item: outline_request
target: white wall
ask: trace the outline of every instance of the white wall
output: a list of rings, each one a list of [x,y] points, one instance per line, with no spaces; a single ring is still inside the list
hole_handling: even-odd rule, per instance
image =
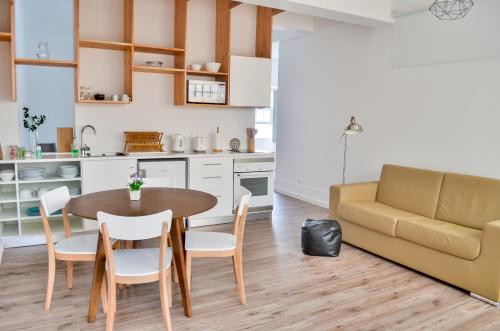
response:
[[[370,29],[342,24],[324,29],[304,37],[284,42],[280,45],[280,82],[277,148],[277,189],[327,207],[329,185],[341,183],[343,147],[337,142],[351,114],[355,114],[365,130],[364,134],[350,137],[347,182],[354,182],[377,179],[384,162],[500,178],[499,130],[500,112],[499,88],[500,84],[500,59],[477,60],[402,68],[393,68],[393,27]],[[490,31],[489,40],[494,40],[496,31]],[[458,41],[460,36],[452,35]]]

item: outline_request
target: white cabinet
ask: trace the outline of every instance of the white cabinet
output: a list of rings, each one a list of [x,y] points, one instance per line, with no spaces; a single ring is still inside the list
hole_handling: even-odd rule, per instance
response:
[[[230,102],[231,106],[244,107],[271,107],[272,60],[267,58],[236,56],[232,55],[230,65]]]
[[[127,188],[127,180],[131,175],[137,171],[137,159],[113,159],[111,160],[90,160],[81,162],[82,172],[82,188],[83,194],[87,194],[99,191],[124,188]]]
[[[190,227],[222,223],[231,222],[233,218],[232,216],[233,198],[233,159],[228,157],[198,157],[190,159],[189,164],[189,188],[209,193],[215,196],[218,201],[216,206],[210,210],[201,214],[190,217]]]
[[[127,180],[131,174],[137,172],[137,159],[112,159],[110,160],[85,160],[81,162],[82,186],[83,195],[100,191],[127,188]],[[91,230],[98,229],[97,221],[92,220],[84,219],[84,230]]]

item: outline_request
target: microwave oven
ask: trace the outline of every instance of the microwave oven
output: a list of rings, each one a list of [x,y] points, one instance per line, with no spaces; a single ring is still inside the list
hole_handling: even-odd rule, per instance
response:
[[[222,104],[226,103],[226,82],[203,80],[187,80],[188,93],[187,102],[192,103]]]

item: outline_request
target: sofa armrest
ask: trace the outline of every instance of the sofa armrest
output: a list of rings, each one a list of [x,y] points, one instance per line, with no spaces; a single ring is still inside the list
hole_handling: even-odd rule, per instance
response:
[[[375,201],[376,196],[378,187],[378,181],[373,182],[367,182],[350,184],[340,185],[334,185],[330,187],[330,217],[335,218],[337,217],[337,207],[339,202],[348,201]]]
[[[481,254],[483,257],[497,261],[500,261],[500,220],[490,222],[486,223],[482,233],[481,248]]]

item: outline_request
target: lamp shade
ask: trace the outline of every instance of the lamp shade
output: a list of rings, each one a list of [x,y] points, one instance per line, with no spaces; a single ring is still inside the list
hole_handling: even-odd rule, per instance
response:
[[[350,120],[350,121],[349,125],[345,128],[344,133],[349,135],[354,134],[358,134],[363,132],[363,130],[362,126],[357,123],[355,118],[353,115]]]
[[[443,20],[455,20],[459,19],[464,18],[471,9],[474,4],[472,0],[435,0],[433,4],[429,8],[430,12],[434,14],[438,19]]]

